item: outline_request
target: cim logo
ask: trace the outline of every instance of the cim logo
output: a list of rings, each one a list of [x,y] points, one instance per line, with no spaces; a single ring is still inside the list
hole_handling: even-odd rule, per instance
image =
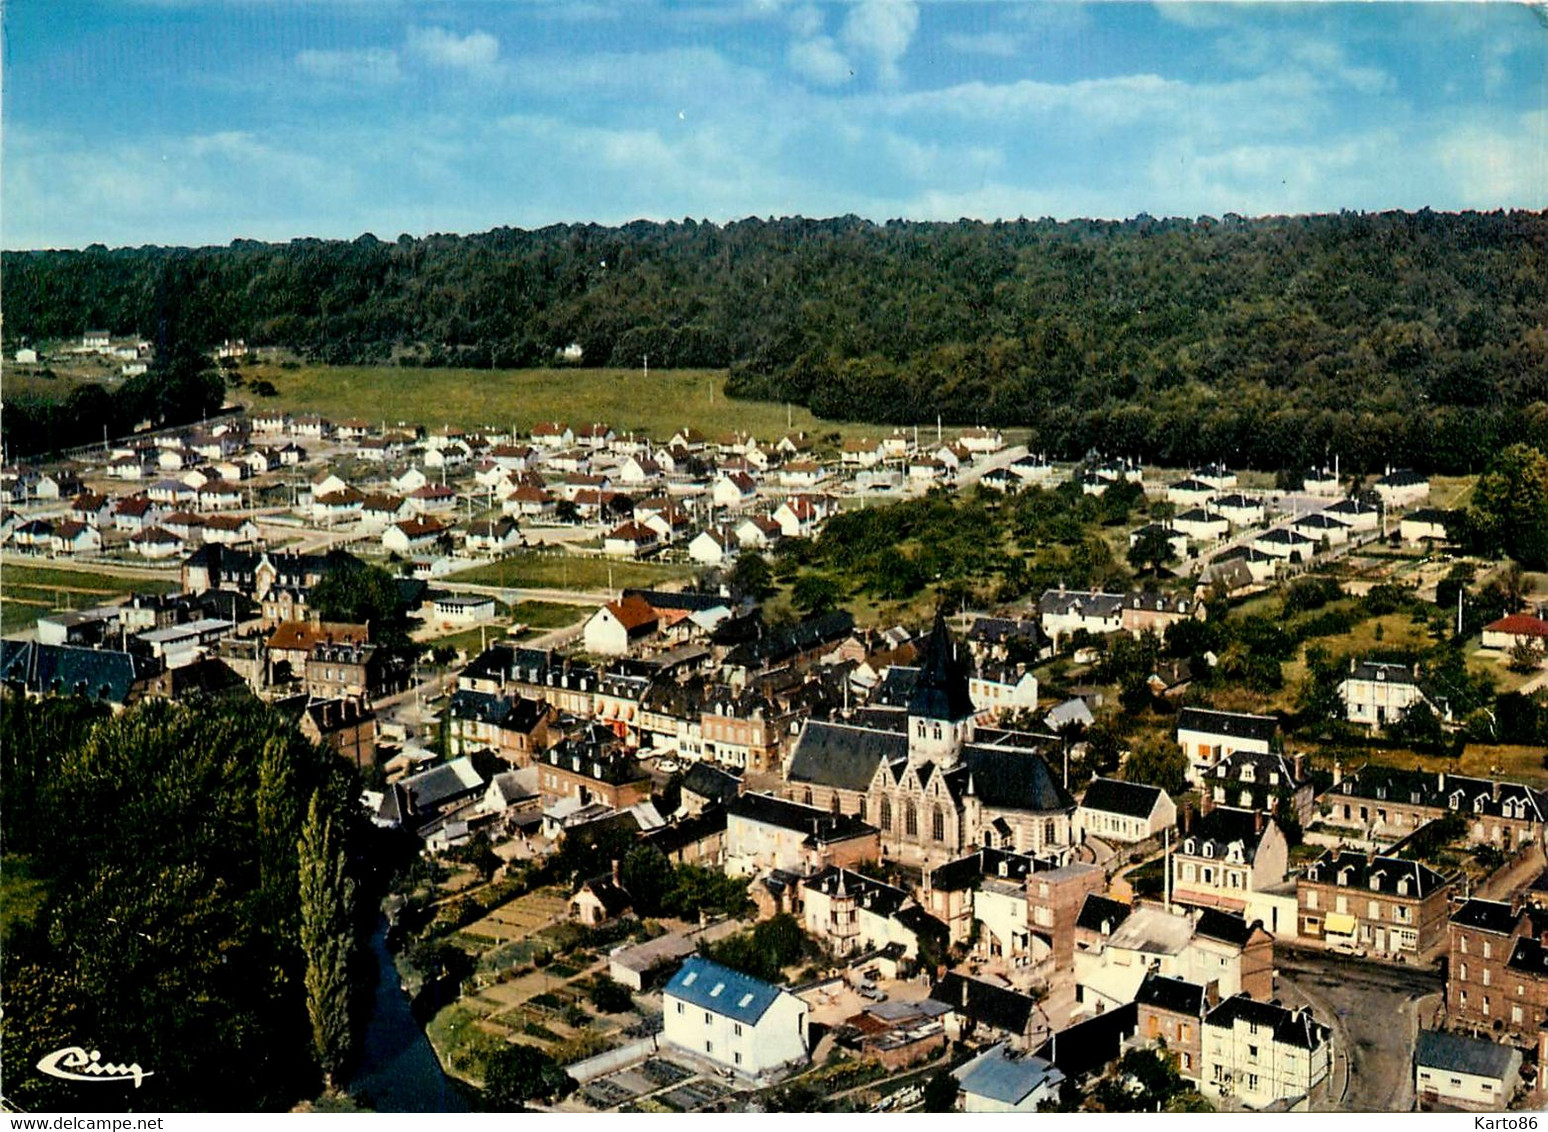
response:
[[[41,1072],[60,1079],[85,1082],[133,1082],[138,1089],[144,1079],[154,1074],[143,1070],[137,1063],[125,1065],[102,1061],[98,1050],[87,1051],[81,1047],[67,1047],[48,1054],[38,1062],[36,1068]]]

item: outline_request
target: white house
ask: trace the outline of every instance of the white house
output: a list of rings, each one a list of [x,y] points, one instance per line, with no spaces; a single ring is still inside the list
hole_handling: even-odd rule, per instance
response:
[[[1339,546],[1349,541],[1352,527],[1340,519],[1322,512],[1317,512],[1296,520],[1292,525],[1292,530],[1297,534],[1313,540],[1320,545],[1325,538],[1330,546]]]
[[[1371,661],[1358,662],[1351,656],[1349,672],[1338,687],[1346,708],[1346,717],[1350,722],[1379,727],[1384,727],[1405,717],[1415,704],[1429,701],[1420,686],[1417,669],[1406,665]]]
[[[1340,481],[1338,475],[1330,468],[1315,468],[1307,471],[1303,478],[1302,491],[1306,494],[1326,498],[1336,497],[1340,490]]]
[[[1279,527],[1268,531],[1254,539],[1251,544],[1252,550],[1281,559],[1307,561],[1317,552],[1318,542],[1289,528]]]
[[[1481,644],[1484,648],[1508,651],[1522,645],[1548,650],[1548,620],[1526,613],[1517,613],[1503,617],[1483,627]]]
[[[1082,838],[1089,835],[1108,842],[1133,843],[1155,836],[1176,823],[1177,811],[1175,803],[1165,791],[1153,786],[1099,777],[1091,782],[1076,811],[1074,823]]]
[[[1470,1109],[1501,1110],[1510,1104],[1519,1082],[1523,1056],[1516,1048],[1486,1039],[1438,1031],[1421,1030],[1415,1050],[1415,1090],[1422,1101],[1438,1102]]]
[[[1316,1021],[1308,1008],[1292,1011],[1273,1003],[1257,1002],[1243,994],[1225,1000],[1204,1019],[1199,1089],[1206,1097],[1228,1098],[1250,1109],[1261,1109],[1276,1102],[1286,1102],[1305,1097],[1329,1076],[1332,1059],[1332,1030]]]
[[[1213,485],[1194,478],[1190,478],[1168,485],[1166,492],[1168,501],[1180,507],[1188,508],[1205,506],[1218,491]]]
[[[648,602],[636,595],[629,595],[618,601],[607,603],[587,621],[583,631],[584,650],[593,654],[617,656],[628,655],[637,643],[655,633],[659,624],[658,613]]]
[[[1389,472],[1375,482],[1374,489],[1383,504],[1389,508],[1398,508],[1410,506],[1429,498],[1430,482],[1426,476],[1408,469],[1402,469]]]
[[[721,565],[736,554],[737,548],[736,541],[722,531],[710,530],[702,531],[688,543],[688,552],[691,560],[708,565]]]
[[[1202,542],[1223,538],[1229,533],[1230,523],[1224,515],[1201,508],[1191,508],[1175,516],[1172,521],[1172,526],[1179,532],[1191,538]]]
[[[1063,1072],[1044,1058],[1012,1052],[1010,1042],[997,1043],[951,1072],[958,1081],[962,1111],[970,1113],[1033,1113],[1045,1104],[1051,1106],[1057,1102],[1060,1088],[1065,1079]]]
[[[756,480],[744,472],[733,472],[717,477],[711,491],[715,506],[738,510],[748,506],[756,500],[757,492]]]
[[[744,548],[763,549],[771,546],[783,536],[781,525],[768,515],[754,515],[746,518],[736,527],[734,532],[739,545]]]
[[[1348,523],[1353,531],[1368,531],[1377,529],[1381,520],[1381,508],[1374,504],[1353,498],[1347,498],[1324,509],[1324,513]]]
[[[466,532],[465,547],[470,553],[486,553],[497,554],[509,551],[519,546],[522,537],[515,519],[508,517],[476,521],[469,525]]]
[[[974,428],[964,431],[959,438],[960,444],[971,452],[978,454],[986,454],[998,451],[1004,447],[1004,436],[997,430],[990,428]]]
[[[1226,519],[1235,526],[1248,526],[1262,521],[1266,516],[1266,508],[1262,499],[1237,492],[1225,495],[1212,496],[1208,502],[1209,508]]]
[[[448,528],[436,520],[416,517],[395,523],[384,531],[381,542],[385,550],[401,554],[414,553],[432,548]]]
[[[184,541],[165,529],[153,526],[138,532],[130,538],[131,549],[145,558],[164,559],[179,555],[184,545]]]
[[[606,534],[603,544],[604,554],[617,557],[638,557],[655,547],[660,542],[656,532],[630,519]]]
[[[495,618],[496,608],[494,598],[486,595],[459,594],[445,596],[435,599],[434,606],[435,617],[439,621],[452,624],[470,624]]]
[[[789,992],[699,956],[689,956],[663,991],[663,1042],[747,1078],[766,1078],[782,1068],[804,1062],[808,1056],[807,1004]]]
[[[1274,717],[1221,711],[1186,706],[1178,715],[1177,740],[1188,761],[1187,779],[1194,785],[1202,785],[1206,776],[1222,760],[1237,750],[1268,754],[1279,724]]]
[[[1434,541],[1444,543],[1450,541],[1451,531],[1456,525],[1456,518],[1452,512],[1433,508],[1419,508],[1402,517],[1399,523],[1400,538],[1406,542]]]
[[[969,677],[969,697],[981,720],[993,721],[1005,712],[1021,709],[1035,710],[1038,705],[1038,680],[1025,665],[1004,664],[986,661]]]
[[[400,495],[407,495],[429,484],[429,478],[416,466],[411,466],[404,471],[390,480],[390,484],[395,492]]]

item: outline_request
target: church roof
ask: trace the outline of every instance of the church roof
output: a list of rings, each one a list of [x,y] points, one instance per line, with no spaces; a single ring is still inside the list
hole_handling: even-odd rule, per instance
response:
[[[983,805],[990,808],[1037,811],[1061,811],[1074,809],[1075,801],[1060,785],[1042,756],[1034,751],[993,747],[970,743],[963,749],[961,766],[956,773],[966,772],[967,783]]]
[[[880,764],[907,757],[907,736],[898,732],[809,720],[795,746],[787,777],[789,781],[815,784],[860,791],[868,789]]]
[[[930,636],[924,650],[914,688],[909,700],[909,715],[940,720],[956,721],[973,716],[975,712],[969,693],[969,676],[966,664],[960,656],[946,626],[943,614],[938,610]]]

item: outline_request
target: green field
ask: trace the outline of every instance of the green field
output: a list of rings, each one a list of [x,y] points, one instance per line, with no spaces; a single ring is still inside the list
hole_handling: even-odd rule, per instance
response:
[[[147,578],[109,576],[91,571],[5,563],[0,566],[0,632],[8,633],[29,627],[41,614],[62,609],[77,610],[103,604],[133,592],[158,593],[175,592],[180,586],[176,575]]]
[[[294,369],[258,364],[243,369],[247,381],[269,380],[279,395],[255,398],[246,388],[232,394],[255,410],[278,408],[293,412],[315,412],[336,420],[354,417],[429,426],[498,427],[528,432],[538,422],[560,419],[574,427],[593,421],[607,422],[615,431],[643,433],[664,442],[678,429],[690,425],[711,438],[734,431],[748,431],[761,440],[772,441],[793,428],[810,434],[883,435],[891,431],[880,426],[822,421],[802,407],[774,403],[726,399],[724,372],[704,370],[652,371],[648,378],[638,370],[578,369],[485,370],[371,366],[303,366]]]
[[[525,552],[453,574],[449,581],[505,587],[563,589],[585,592],[602,592],[610,587],[615,590],[629,587],[647,588],[667,582],[692,577],[693,569],[687,565],[621,561],[560,553]],[[518,614],[516,619],[527,620]]]

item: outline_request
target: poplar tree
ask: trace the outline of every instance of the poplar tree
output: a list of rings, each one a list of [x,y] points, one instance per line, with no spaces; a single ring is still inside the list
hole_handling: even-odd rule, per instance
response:
[[[314,1053],[330,1087],[337,1084],[351,1056],[355,1034],[352,1014],[355,906],[356,897],[354,880],[347,875],[346,857],[335,830],[332,815],[324,812],[320,794],[313,794],[298,846],[301,944],[306,961],[304,980],[307,1006],[312,1028]]]

